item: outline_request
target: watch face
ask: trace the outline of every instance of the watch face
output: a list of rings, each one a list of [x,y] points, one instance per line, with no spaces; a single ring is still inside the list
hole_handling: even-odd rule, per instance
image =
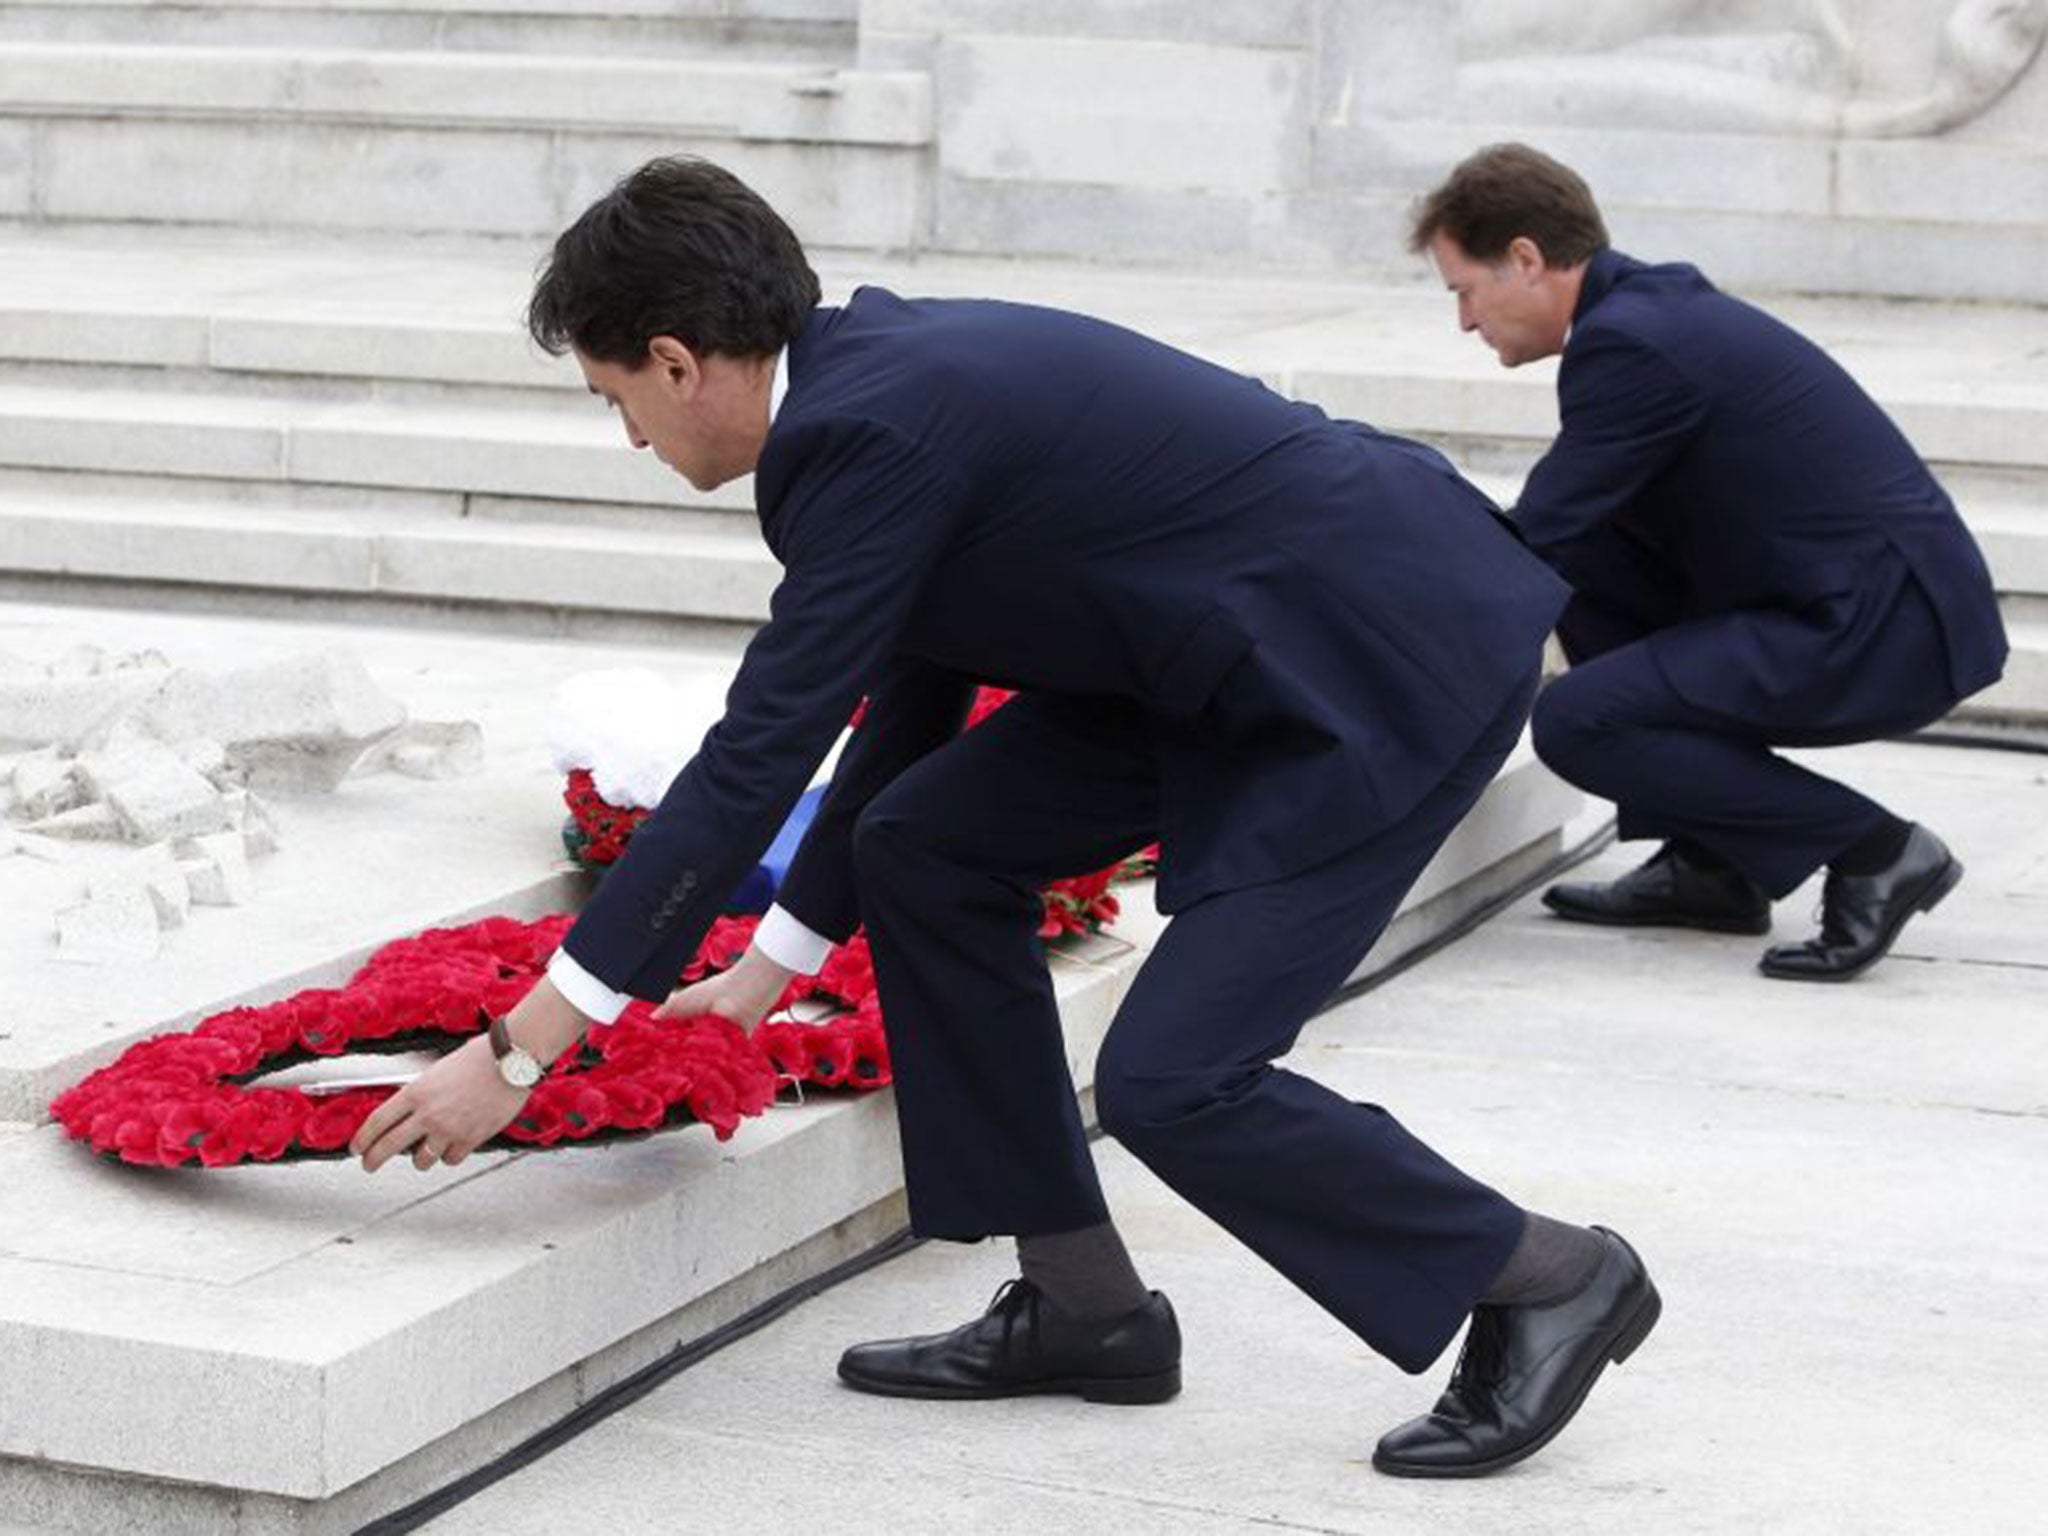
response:
[[[524,1051],[516,1048],[499,1060],[500,1073],[511,1086],[527,1090],[537,1084],[543,1074],[538,1062]]]

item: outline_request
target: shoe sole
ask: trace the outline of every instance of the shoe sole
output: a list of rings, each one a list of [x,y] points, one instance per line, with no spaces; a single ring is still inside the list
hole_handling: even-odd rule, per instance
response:
[[[1761,936],[1770,933],[1771,921],[1768,915],[1760,919],[1692,917],[1680,915],[1662,916],[1629,916],[1600,914],[1584,909],[1569,908],[1553,902],[1547,892],[1542,901],[1547,910],[1561,919],[1596,926],[1632,928],[1649,927],[1678,928],[1744,936]]]
[[[1919,897],[1904,906],[1896,919],[1883,934],[1880,942],[1872,953],[1854,966],[1837,972],[1819,972],[1773,967],[1766,956],[1759,960],[1758,967],[1762,974],[1773,979],[1828,983],[1846,982],[1860,976],[1886,956],[1906,924],[1915,915],[1933,910],[1952,892],[1963,877],[1964,867],[1952,855],[1945,864],[1931,875],[1927,886]]]
[[[1376,1453],[1372,1463],[1376,1471],[1392,1476],[1421,1479],[1473,1478],[1486,1476],[1526,1459],[1545,1448],[1573,1420],[1608,1364],[1622,1364],[1641,1346],[1661,1316],[1661,1296],[1646,1274],[1646,1294],[1628,1318],[1616,1330],[1610,1342],[1568,1406],[1540,1436],[1510,1452],[1486,1461],[1457,1466],[1430,1467],[1383,1460]]]
[[[1180,1366],[1149,1375],[1124,1378],[1055,1378],[1011,1386],[947,1386],[866,1376],[848,1371],[842,1364],[838,1372],[840,1380],[853,1389],[871,1394],[903,1398],[952,1401],[991,1400],[1040,1395],[1075,1395],[1089,1402],[1116,1405],[1150,1405],[1166,1402],[1180,1393],[1182,1383]]]

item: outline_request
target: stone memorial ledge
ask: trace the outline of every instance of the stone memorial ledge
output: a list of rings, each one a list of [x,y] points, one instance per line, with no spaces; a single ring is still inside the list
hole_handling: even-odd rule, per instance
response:
[[[400,1165],[367,1179],[350,1162],[168,1173],[95,1160],[49,1125],[0,1133],[0,1425],[0,1521],[159,1532],[316,1533],[352,1530],[479,1466],[663,1354],[890,1235],[904,1220],[892,1097],[818,1096],[747,1123],[725,1144],[698,1129],[568,1152],[500,1154],[424,1174]],[[1394,965],[1554,864],[1581,799],[1542,769],[1523,747],[1429,868],[1360,974]],[[1051,961],[1077,1083],[1087,1091],[1099,1040],[1161,927],[1145,886],[1132,886],[1115,929],[1056,950]]]

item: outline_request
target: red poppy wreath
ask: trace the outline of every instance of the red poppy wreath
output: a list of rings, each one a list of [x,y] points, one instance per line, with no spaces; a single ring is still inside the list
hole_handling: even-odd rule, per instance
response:
[[[263,1087],[264,1075],[308,1060],[445,1048],[477,1032],[526,994],[573,919],[565,915],[528,923],[501,918],[421,934],[383,946],[342,988],[307,990],[273,1004],[230,1009],[185,1032],[146,1039],[54,1100],[51,1113],[69,1135],[114,1160],[147,1166],[205,1165],[346,1157],[350,1137],[392,1088],[320,1093],[316,1087]],[[721,1140],[770,1105],[783,1081],[869,1089],[887,1085],[891,1074],[864,940],[839,947],[818,976],[794,982],[782,1004],[808,997],[841,1010],[818,1023],[773,1020],[748,1033],[720,1017],[656,1020],[651,1005],[636,1002],[613,1024],[593,1027],[583,1044],[552,1066],[515,1120],[485,1146],[494,1150],[533,1149],[634,1137],[692,1122],[707,1123]],[[747,946],[756,918],[721,918],[707,936],[684,979],[726,967]]]

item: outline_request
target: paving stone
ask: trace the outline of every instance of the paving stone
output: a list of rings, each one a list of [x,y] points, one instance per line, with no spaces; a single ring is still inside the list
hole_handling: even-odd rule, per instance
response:
[[[57,911],[58,958],[78,964],[107,964],[155,960],[160,948],[161,932],[157,904],[148,886],[140,881],[114,882],[98,886],[86,900]]]
[[[11,783],[12,799],[11,813],[30,820],[40,820],[75,808],[86,802],[86,790],[76,770],[76,763],[53,747],[16,757]]]

